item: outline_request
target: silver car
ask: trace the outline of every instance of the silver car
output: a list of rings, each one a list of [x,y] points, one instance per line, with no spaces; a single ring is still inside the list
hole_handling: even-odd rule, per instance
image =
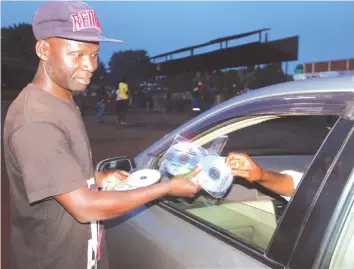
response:
[[[177,269],[182,268],[290,268],[294,269],[323,268],[354,268],[354,176],[353,172],[354,158],[354,81],[352,76],[344,77],[315,79],[284,83],[249,92],[216,106],[181,126],[158,141],[134,158],[124,156],[104,160],[97,165],[97,170],[114,169],[150,168],[159,169],[163,156],[177,134],[187,138],[206,148],[213,147],[215,141],[221,137],[228,137],[227,143],[217,151],[224,157],[231,151],[246,152],[261,166],[274,171],[294,170],[304,174],[294,196],[288,201],[255,183],[251,183],[241,178],[235,178],[232,187],[222,199],[214,199],[202,190],[194,199],[186,199],[166,197],[137,209],[119,218],[106,222],[107,238],[111,268]]]

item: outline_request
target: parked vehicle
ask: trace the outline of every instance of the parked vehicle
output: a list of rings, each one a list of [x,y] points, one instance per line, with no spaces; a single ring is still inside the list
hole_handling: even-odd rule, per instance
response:
[[[273,171],[293,170],[305,173],[295,193],[289,202],[256,184],[252,184],[241,178],[235,178],[233,186],[224,198],[215,200],[202,190],[194,199],[178,199],[164,198],[137,209],[120,218],[107,222],[107,239],[111,268],[149,268],[153,269],[196,268],[288,268],[295,269],[354,268],[354,161],[354,81],[352,76],[344,77],[315,79],[278,84],[243,94],[214,107],[171,132],[135,157],[117,157],[104,160],[97,165],[97,170],[143,168],[159,169],[164,154],[177,134],[187,138],[204,147],[211,147],[216,138],[227,135],[228,140],[220,155],[225,156],[231,151],[247,152],[260,166]],[[332,116],[335,120],[330,128],[326,128],[326,116]]]

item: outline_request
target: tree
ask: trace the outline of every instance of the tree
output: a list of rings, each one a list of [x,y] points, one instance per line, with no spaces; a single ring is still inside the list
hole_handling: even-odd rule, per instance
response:
[[[149,58],[147,51],[143,50],[128,50],[124,51],[115,52],[112,56],[109,62],[110,74],[111,79],[116,83],[124,78],[129,84],[138,85],[143,82],[147,81],[153,76],[154,72],[154,67]]]
[[[7,88],[21,88],[27,84],[29,80],[33,78],[37,68],[39,60],[35,52],[35,47],[36,41],[32,31],[32,25],[25,23],[18,23],[20,24],[7,27],[1,28],[2,36],[1,48],[2,68],[2,84]]]
[[[25,23],[18,23],[20,24],[4,28],[1,29],[2,35],[1,53],[3,57],[21,59],[25,63],[31,66],[37,67],[39,60],[35,52],[35,48],[36,40],[32,31],[32,25]]]
[[[105,78],[106,80],[108,73],[104,65],[105,64],[98,59],[98,66],[96,70],[93,75],[92,79],[91,80],[91,84],[98,84],[100,83],[100,79],[102,76],[104,80]]]
[[[254,89],[255,89],[272,85],[284,82],[289,81],[289,77],[282,71],[281,64],[277,63],[271,63],[273,64],[269,64],[262,68],[257,68],[254,75],[249,82],[249,88]]]

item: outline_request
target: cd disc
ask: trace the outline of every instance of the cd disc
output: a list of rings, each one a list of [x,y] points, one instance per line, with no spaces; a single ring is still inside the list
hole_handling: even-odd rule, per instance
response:
[[[191,171],[199,162],[203,157],[201,150],[197,146],[190,142],[181,142],[174,145],[167,151],[164,162],[164,169],[168,172],[173,175],[178,175],[187,173]]]
[[[226,165],[224,160],[222,157],[209,155],[203,158],[200,162],[202,168],[201,172],[192,180],[200,184],[202,188],[209,192],[220,193],[225,192],[229,188],[233,181],[233,177],[231,173],[231,169]]]
[[[133,173],[127,178],[126,183],[132,186],[133,187],[143,187],[151,185],[159,181],[161,175],[159,171],[151,169],[143,169],[137,171]]]

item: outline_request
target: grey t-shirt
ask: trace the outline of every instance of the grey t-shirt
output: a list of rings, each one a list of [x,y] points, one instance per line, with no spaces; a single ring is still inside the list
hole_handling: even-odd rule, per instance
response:
[[[98,222],[83,224],[78,222],[55,200],[54,196],[74,191],[87,185],[93,191],[97,190],[95,183],[90,146],[86,130],[79,111],[76,106],[59,99],[32,84],[28,84],[10,106],[4,123],[4,155],[10,186],[12,228],[9,258],[9,269],[39,268],[43,269],[96,268],[103,269],[108,268],[108,262],[104,239],[100,245],[100,239],[103,235],[102,227]]]

